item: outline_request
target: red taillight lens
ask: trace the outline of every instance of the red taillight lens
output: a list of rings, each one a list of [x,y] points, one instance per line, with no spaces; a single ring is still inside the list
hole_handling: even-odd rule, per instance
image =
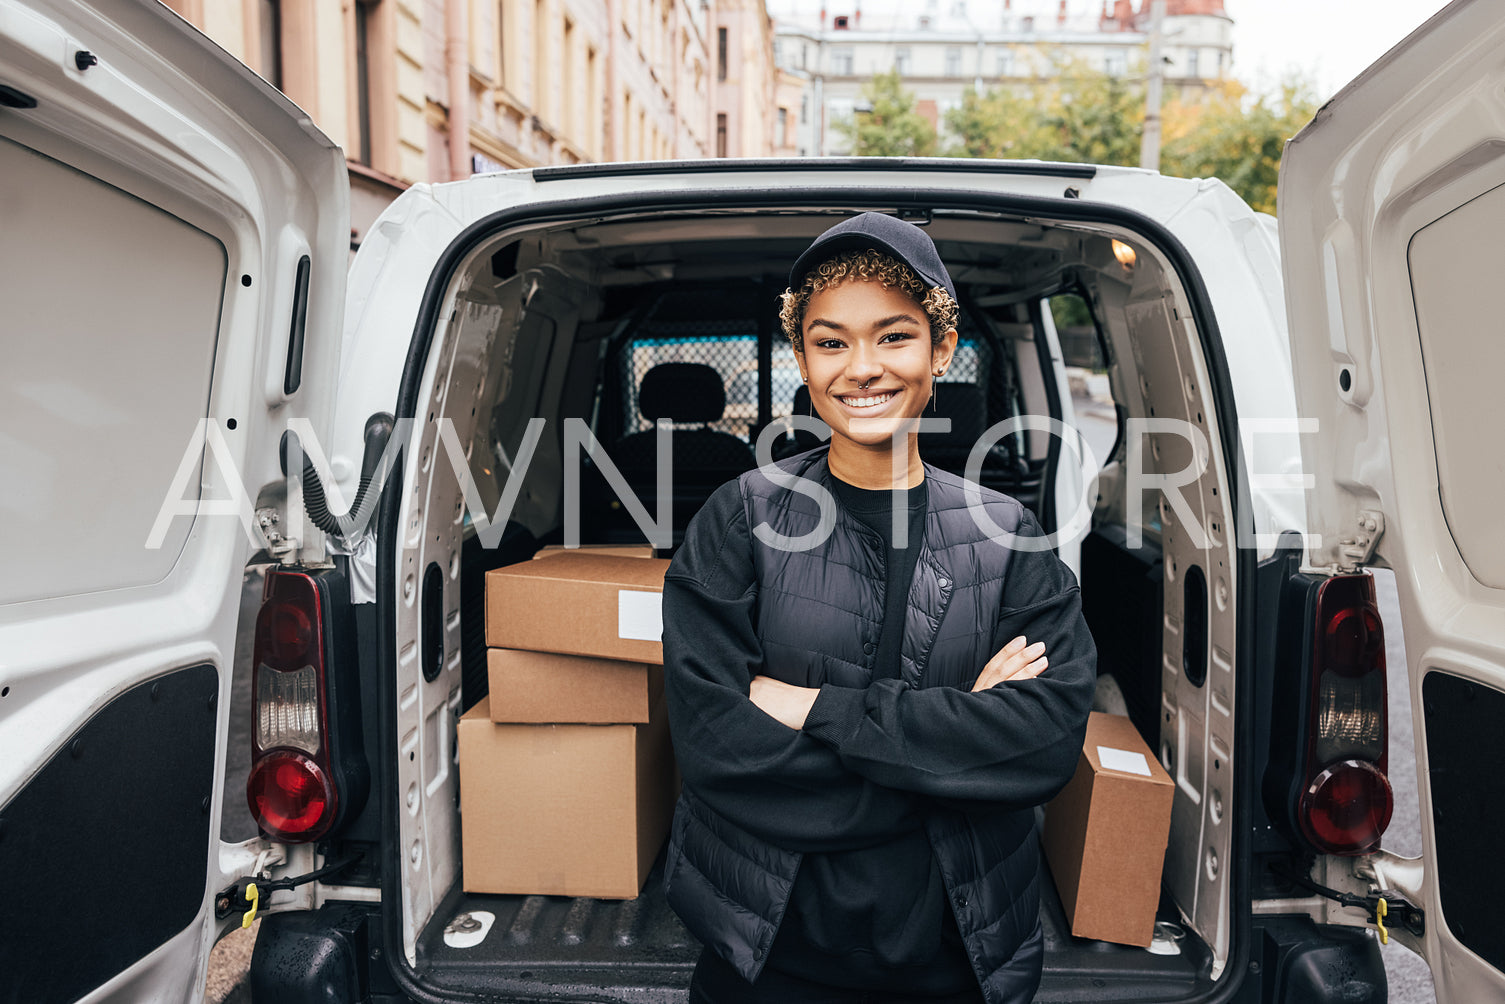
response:
[[[1357,760],[1347,760],[1322,770],[1301,794],[1299,818],[1308,837],[1316,847],[1326,853],[1342,855],[1357,855],[1376,850],[1393,811],[1393,797],[1391,787],[1384,773],[1368,762]]]
[[[336,793],[326,774],[313,759],[292,752],[277,752],[262,758],[255,764],[247,785],[249,807],[261,826],[271,837],[298,841],[309,841],[320,837],[334,817]]]
[[[1297,816],[1304,835],[1323,853],[1357,855],[1376,849],[1392,813],[1393,799],[1385,771],[1387,759],[1387,692],[1383,626],[1378,611],[1371,575],[1334,576],[1319,587],[1307,720],[1307,744]]]
[[[274,571],[269,576],[266,594],[257,618],[255,649],[257,665],[265,665],[280,671],[295,671],[304,666],[321,662],[318,595],[316,587],[307,575]]]
[[[294,841],[316,840],[333,822],[337,793],[329,772],[328,720],[324,620],[318,583],[305,572],[276,570],[270,573],[256,625],[253,670],[254,721],[252,770],[247,789],[250,808],[262,830],[276,838]]]

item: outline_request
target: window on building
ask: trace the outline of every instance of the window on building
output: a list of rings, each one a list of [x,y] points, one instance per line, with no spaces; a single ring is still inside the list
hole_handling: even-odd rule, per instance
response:
[[[967,16],[967,5],[966,0],[954,0],[951,9],[951,14],[954,16],[964,18]]]
[[[788,141],[788,108],[780,106],[777,112],[777,146],[783,147],[787,145]]]
[[[1199,67],[1199,50],[1193,49],[1189,52],[1187,76],[1195,78],[1200,76]]]
[[[1013,51],[1006,48],[995,51],[995,74],[1000,77],[1013,76]]]
[[[851,48],[836,48],[831,50],[832,66],[832,74],[838,76],[852,76],[854,71],[854,56]]]
[[[1225,68],[1225,61],[1226,53],[1220,49],[1217,54],[1217,75],[1219,78],[1223,77]]]
[[[1032,32],[1034,28],[1034,16],[1027,16],[1022,19],[1021,26],[1021,30],[1026,33]]]
[[[372,164],[369,41],[369,20],[372,10],[371,6],[363,2],[357,2],[354,6],[356,89],[357,94],[356,149],[358,162],[368,166]]]
[[[945,51],[945,75],[949,77],[961,76],[961,49],[958,47],[947,47]]]
[[[258,6],[259,20],[259,45],[260,73],[269,83],[280,89],[282,84],[280,0],[259,0]]]
[[[847,30],[849,27],[849,20],[848,16],[835,16],[833,23],[834,30]]]
[[[911,71],[911,49],[907,46],[901,46],[896,48],[895,52],[894,65],[895,71],[901,76],[908,75]]]
[[[807,94],[802,94],[801,99],[799,122],[804,124],[808,122],[808,109],[809,99]]]
[[[716,128],[716,156],[722,158],[728,157],[727,114],[718,112]]]
[[[720,26],[717,30],[718,64],[717,62],[717,79],[724,82],[728,76],[728,29]]]
[[[1105,62],[1104,69],[1107,74],[1113,76],[1122,76],[1127,70],[1127,56],[1123,51],[1111,50],[1105,54]]]
[[[931,28],[932,20],[929,15],[921,15],[919,18],[918,25],[921,30],[928,30]]]

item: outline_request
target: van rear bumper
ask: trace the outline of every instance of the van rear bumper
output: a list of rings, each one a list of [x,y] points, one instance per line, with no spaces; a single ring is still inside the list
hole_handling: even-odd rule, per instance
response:
[[[1377,938],[1367,929],[1317,924],[1305,916],[1263,916],[1254,918],[1250,968],[1238,998],[1240,1002],[1274,1001],[1289,1004],[1339,1004],[1385,1004],[1388,998],[1388,982]]]
[[[379,944],[371,938],[380,907],[351,904],[329,904],[315,911],[273,914],[263,918],[250,968],[251,999],[289,1004],[344,1002],[351,1004],[403,1004],[411,1000],[392,977]],[[1233,999],[1239,1004],[1386,1004],[1388,983],[1377,939],[1367,930],[1316,924],[1303,916],[1261,916],[1253,918],[1253,957]],[[1110,980],[1099,979],[1097,997],[1076,999],[1114,1000],[1119,996]]]

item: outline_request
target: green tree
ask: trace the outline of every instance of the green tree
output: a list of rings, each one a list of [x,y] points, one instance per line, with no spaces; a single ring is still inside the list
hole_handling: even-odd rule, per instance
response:
[[[1120,77],[1088,69],[1084,64],[1057,56],[1050,76],[1029,84],[1004,86],[979,94],[975,89],[965,94],[961,104],[947,113],[946,126],[955,139],[948,152],[953,156],[1034,159],[1105,164],[1137,165],[1144,110],[1143,87]]]
[[[853,153],[858,156],[901,156],[916,157],[933,155],[936,148],[936,134],[931,122],[916,110],[914,94],[903,87],[898,72],[894,71],[876,75],[863,87],[863,96],[868,108],[857,112],[850,118],[833,123],[833,129],[848,140]]]
[[[1318,106],[1309,83],[1295,78],[1284,83],[1276,94],[1251,96],[1243,85],[1230,81],[1198,103],[1171,102],[1164,111],[1164,141],[1161,172],[1182,177],[1218,177],[1258,211],[1274,214],[1279,166],[1285,142],[1312,118]]]
[[[953,139],[946,152],[951,156],[1045,160],[1138,166],[1144,115],[1144,89],[1138,80],[1101,73],[1078,62],[1056,57],[1050,75],[1034,82],[966,93],[961,104],[947,113],[946,126]],[[1318,107],[1309,82],[1292,78],[1274,94],[1254,95],[1236,81],[1223,82],[1195,99],[1172,98],[1163,106],[1161,172],[1178,177],[1218,177],[1257,210],[1274,213],[1279,164],[1285,142],[1310,119]]]

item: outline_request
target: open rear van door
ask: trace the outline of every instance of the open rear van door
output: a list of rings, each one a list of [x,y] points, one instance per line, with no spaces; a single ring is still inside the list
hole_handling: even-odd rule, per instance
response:
[[[281,485],[277,445],[290,417],[326,426],[339,348],[348,242],[348,181],[342,154],[295,106],[155,0],[0,0],[0,542],[0,999],[20,1001],[126,1000],[187,1002],[201,1000],[206,956],[218,932],[241,918],[217,894],[276,854],[265,839],[226,845],[219,839],[231,677],[244,568],[267,539],[252,527],[260,488]],[[301,542],[322,555],[322,539]]]
[[[1396,571],[1414,712],[1424,851],[1420,869],[1383,853],[1373,860],[1381,886],[1402,887],[1425,912],[1425,936],[1412,940],[1429,959],[1440,1001],[1505,1000],[1505,871],[1498,866],[1498,845],[1505,823],[1505,535],[1499,515],[1505,492],[1505,340],[1500,292],[1505,282],[1505,7],[1496,0],[1461,0],[1443,10],[1335,97],[1287,147],[1280,178],[1279,220],[1296,386],[1302,417],[1318,419],[1318,430],[1301,435],[1308,470],[1316,475],[1309,497],[1309,565],[1330,570],[1387,564]]]

